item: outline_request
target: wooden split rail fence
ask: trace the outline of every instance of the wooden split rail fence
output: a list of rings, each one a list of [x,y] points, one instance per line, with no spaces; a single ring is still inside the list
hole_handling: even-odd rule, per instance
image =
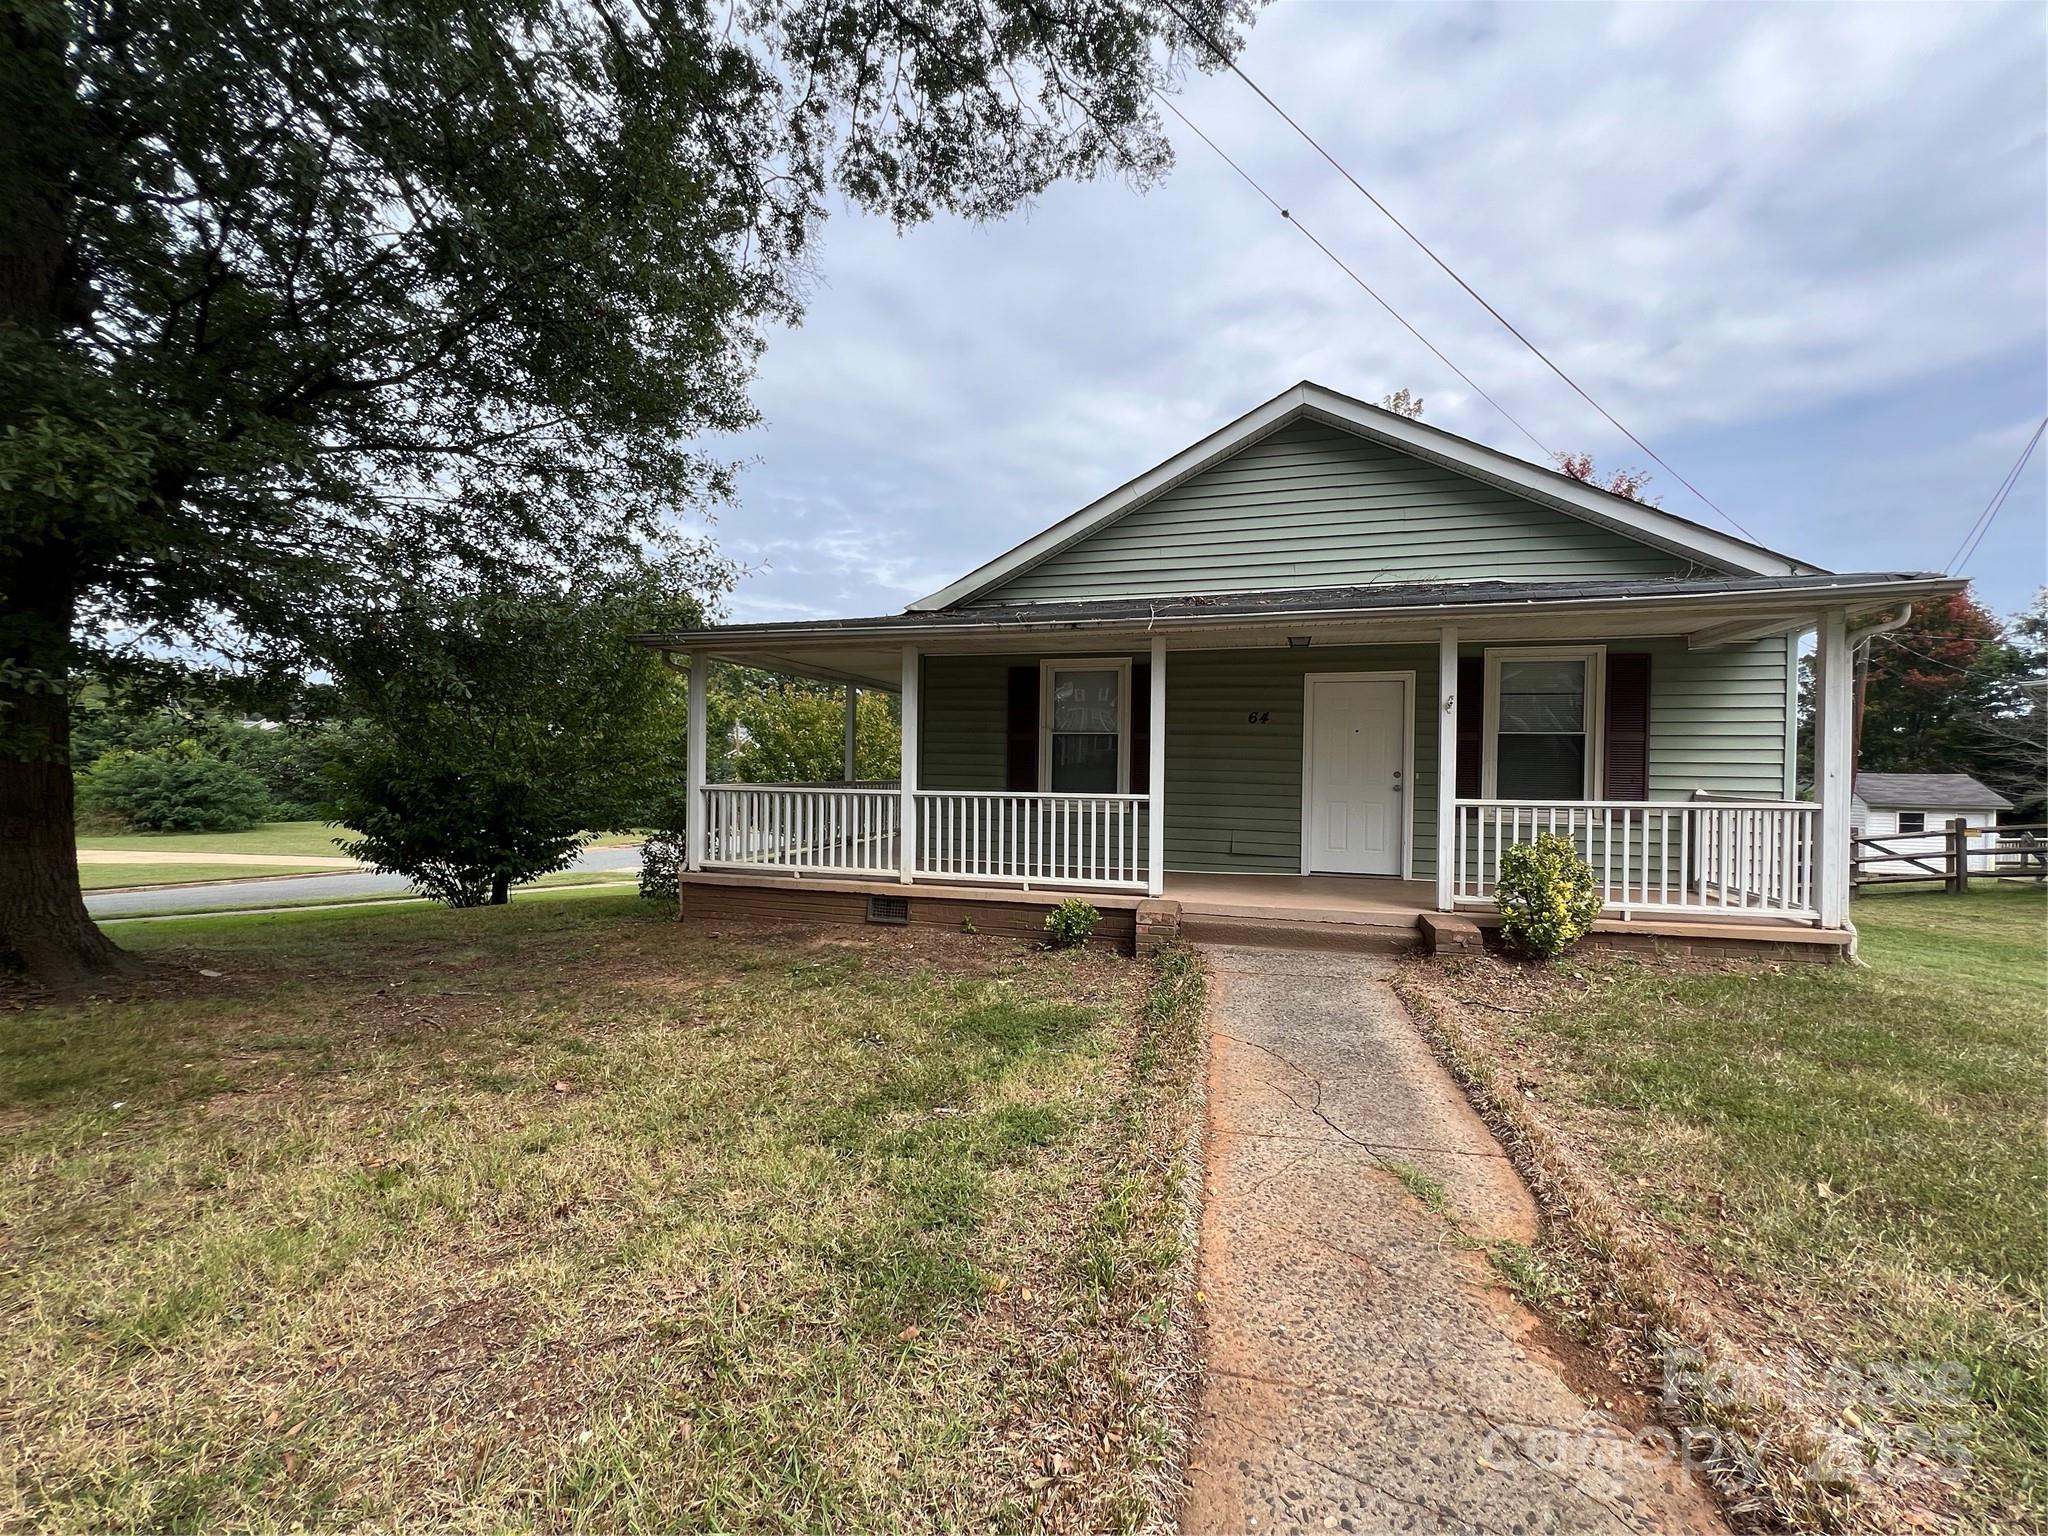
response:
[[[1851,839],[1851,873],[1854,886],[1891,883],[1940,882],[1951,892],[1967,891],[1972,879],[2048,880],[2048,823],[1971,828],[1962,818],[1954,818],[1941,830],[1856,837]]]

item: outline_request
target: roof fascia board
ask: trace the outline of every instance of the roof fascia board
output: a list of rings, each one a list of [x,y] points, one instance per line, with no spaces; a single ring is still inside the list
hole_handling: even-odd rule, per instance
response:
[[[907,605],[908,613],[940,610],[965,602],[1045,560],[1193,476],[1300,418],[1314,419],[1514,493],[1651,546],[1740,575],[1826,574],[1821,568],[1575,480],[1570,477],[1304,381],[1291,388],[947,586]]]
[[[1810,626],[1814,612],[1834,607],[1874,607],[1959,591],[1966,584],[1955,577],[1915,582],[1861,582],[1731,593],[1676,592],[1607,597],[1544,598],[1537,589],[1529,595],[1450,605],[1422,603],[1370,608],[1304,609],[1270,613],[1186,614],[1150,619],[1129,616],[1022,620],[1008,618],[969,623],[888,624],[808,630],[766,628],[750,633],[738,628],[633,637],[635,642],[672,650],[717,649],[739,646],[806,646],[885,637],[901,643],[951,635],[1124,630],[1136,635],[1227,629],[1282,629],[1307,623],[1354,624],[1423,618],[1455,623],[1461,616],[1580,611],[1602,613],[1686,605],[1711,610],[1743,607],[1784,612],[1787,627],[1799,615]]]

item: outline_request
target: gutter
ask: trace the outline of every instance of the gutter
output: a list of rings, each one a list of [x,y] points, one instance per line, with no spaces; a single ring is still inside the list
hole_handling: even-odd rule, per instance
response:
[[[1599,598],[1533,597],[1451,605],[1423,604],[1370,608],[1314,609],[1218,614],[1131,615],[1034,621],[1012,618],[966,623],[892,623],[792,629],[769,626],[731,626],[718,629],[632,636],[632,643],[660,648],[759,643],[789,644],[864,639],[909,639],[951,634],[1040,633],[1128,629],[1141,633],[1154,629],[1279,628],[1304,622],[1370,622],[1386,618],[1436,617],[1452,621],[1464,615],[1569,607],[1598,612],[1636,607],[1708,602],[1732,595],[1823,603],[1859,596],[1881,598],[1896,591],[1899,583],[1757,588],[1745,593],[1656,593]],[[1942,578],[1941,587],[1962,590],[1960,579]],[[1907,621],[1903,616],[1885,628],[1895,628]]]

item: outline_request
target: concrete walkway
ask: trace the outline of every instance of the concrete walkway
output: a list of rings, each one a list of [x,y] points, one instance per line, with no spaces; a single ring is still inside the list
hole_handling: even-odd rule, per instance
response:
[[[1594,1363],[1545,1347],[1543,1325],[1501,1286],[1486,1257],[1466,1240],[1533,1239],[1538,1213],[1497,1143],[1432,1056],[1384,979],[1389,961],[1360,956],[1214,947],[1207,1177],[1199,1260],[1208,1368],[1182,1530],[1189,1536],[1242,1532],[1716,1533],[1726,1530],[1708,1499],[1669,1459],[1639,1449],[1630,1430],[1596,1401],[1620,1396]],[[1427,1208],[1439,1188],[1451,1221]]]

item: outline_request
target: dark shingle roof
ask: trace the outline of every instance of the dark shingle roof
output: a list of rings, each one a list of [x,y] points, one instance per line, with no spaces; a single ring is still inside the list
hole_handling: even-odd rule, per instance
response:
[[[1929,573],[1871,572],[1790,576],[1635,578],[1544,582],[1518,581],[1414,582],[1303,589],[1272,589],[1237,593],[1059,601],[1011,605],[968,606],[866,617],[723,625],[677,635],[635,637],[645,643],[669,643],[699,635],[727,641],[757,636],[795,637],[849,631],[914,631],[1097,623],[1152,623],[1182,619],[1280,618],[1299,613],[1367,615],[1400,608],[1548,604],[1647,598],[1722,597],[1943,581]]]
[[[1966,774],[1909,773],[1858,773],[1855,783],[1855,796],[1871,807],[1937,810],[2000,810],[2013,808],[2010,801]]]

